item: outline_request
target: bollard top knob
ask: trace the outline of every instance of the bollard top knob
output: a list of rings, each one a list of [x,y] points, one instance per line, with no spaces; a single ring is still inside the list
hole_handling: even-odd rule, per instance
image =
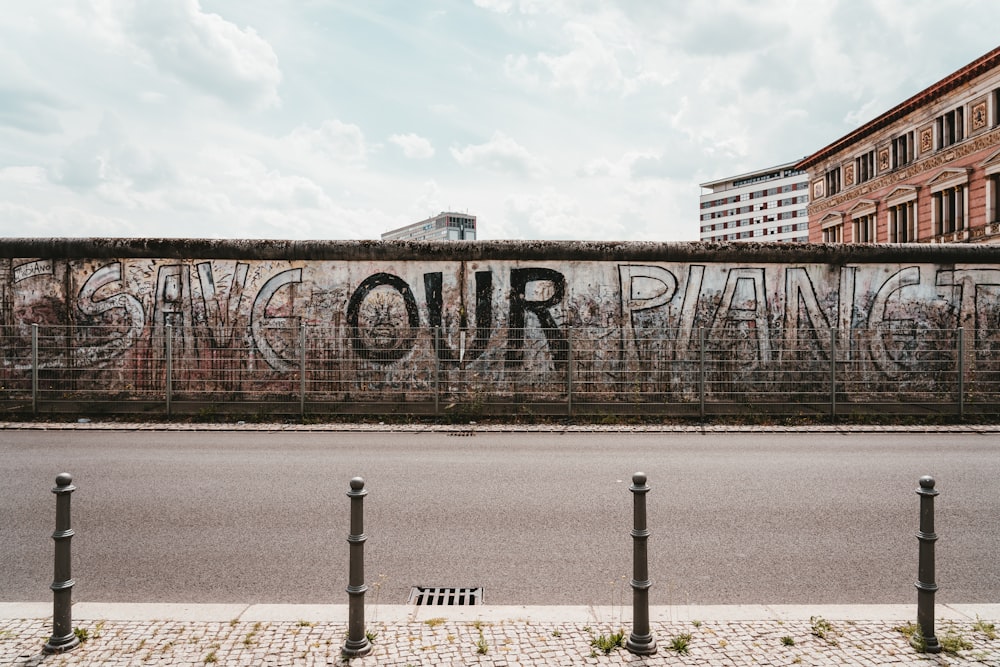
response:
[[[358,491],[364,488],[365,482],[362,477],[355,477],[350,480],[350,487],[352,491]]]
[[[924,476],[919,479],[919,484],[922,489],[933,489],[935,485],[935,481],[933,477],[929,476]]]
[[[72,475],[64,472],[59,474],[56,478],[56,485],[59,487],[66,487],[72,485]]]
[[[643,472],[635,472],[632,477],[633,484],[636,486],[644,486],[647,481],[647,475]]]

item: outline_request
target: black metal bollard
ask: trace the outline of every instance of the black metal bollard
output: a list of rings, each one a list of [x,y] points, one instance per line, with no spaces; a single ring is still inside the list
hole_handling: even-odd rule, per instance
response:
[[[364,488],[365,481],[360,477],[350,479],[350,490],[346,495],[351,498],[351,525],[348,540],[350,546],[349,561],[349,584],[346,590],[349,595],[349,621],[348,636],[342,649],[342,654],[347,657],[358,657],[365,656],[373,649],[365,630],[364,596],[369,587],[365,584],[364,567],[364,544],[367,539],[363,526],[363,500],[368,492]]]
[[[53,634],[43,648],[43,652],[47,654],[64,653],[77,647],[80,642],[74,631],[72,624],[72,588],[75,582],[71,577],[71,539],[75,533],[71,527],[71,494],[77,488],[72,485],[72,476],[67,473],[60,473],[56,479],[56,486],[51,490],[56,496],[56,529],[52,536],[55,543],[54,580],[50,587],[53,592]]]
[[[919,531],[916,535],[919,541],[918,581],[915,583],[918,593],[917,617],[925,646],[924,650],[928,653],[940,653],[942,649],[935,635],[934,627],[935,623],[934,598],[938,587],[935,582],[935,543],[937,539],[934,526],[934,497],[940,494],[935,488],[935,480],[929,476],[919,478],[919,488],[915,491],[920,497],[920,520]]]
[[[634,528],[631,532],[634,549],[633,577],[630,583],[633,589],[633,629],[626,643],[626,649],[636,655],[653,655],[657,649],[655,640],[652,636],[650,630],[648,589],[652,586],[648,576],[648,564],[647,543],[649,535],[647,528],[646,502],[645,495],[651,489],[646,485],[647,477],[643,472],[636,472],[632,478],[633,483],[629,490],[634,494]]]

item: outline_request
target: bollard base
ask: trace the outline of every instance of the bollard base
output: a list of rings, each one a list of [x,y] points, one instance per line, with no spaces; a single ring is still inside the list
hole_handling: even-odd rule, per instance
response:
[[[366,636],[361,640],[347,640],[342,648],[341,652],[343,656],[351,658],[358,657],[363,657],[369,654],[373,648],[371,643]]]
[[[656,643],[651,634],[639,635],[631,633],[624,647],[630,652],[637,655],[651,655],[657,653],[657,648]]]
[[[919,652],[930,654],[938,654],[942,652],[942,647],[935,636],[927,638],[922,637],[920,638],[914,637],[910,639],[910,646]]]
[[[80,641],[76,634],[72,632],[62,637],[52,637],[43,647],[42,652],[46,654],[58,654],[68,652],[74,649],[80,645]]]

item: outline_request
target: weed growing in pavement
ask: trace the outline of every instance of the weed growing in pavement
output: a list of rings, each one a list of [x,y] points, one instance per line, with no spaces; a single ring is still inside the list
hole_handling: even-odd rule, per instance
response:
[[[939,640],[941,647],[944,652],[954,654],[963,650],[972,650],[973,644],[953,628],[948,628]]]
[[[476,643],[476,650],[477,654],[481,655],[485,655],[488,653],[489,647],[481,630],[480,630],[479,634],[479,638]]]
[[[831,623],[822,617],[816,616],[811,616],[810,621],[813,635],[831,644],[837,644],[836,640],[832,637],[834,631]]]
[[[624,631],[620,630],[617,632],[606,636],[602,634],[597,637],[591,639],[591,645],[597,649],[601,650],[606,655],[616,648],[620,648],[624,642]]]
[[[692,624],[695,628],[699,628],[702,624],[703,623],[699,620],[694,620],[693,622],[692,620]]]
[[[208,653],[202,661],[206,664],[213,663],[217,662],[217,657],[215,651]]]
[[[257,621],[254,625],[251,631],[246,636],[243,642],[244,646],[249,647],[253,645],[256,641],[255,637],[261,628],[261,623]]]
[[[975,631],[984,634],[988,639],[993,640],[997,638],[996,628],[994,623],[983,621],[977,614],[977,619],[971,628]]]
[[[688,633],[683,633],[676,636],[671,639],[670,648],[680,654],[685,655],[689,653],[689,645],[692,638],[692,635]]]
[[[926,651],[926,642],[922,634],[922,630],[918,624],[911,622],[901,626],[897,626],[893,629],[899,632],[908,638],[910,645],[918,652],[922,653]]]
[[[434,628],[446,622],[446,619],[442,617],[434,617],[436,618],[431,618],[424,621],[425,624],[432,628]]]
[[[794,638],[790,636],[783,636],[781,639],[782,644],[786,646],[794,646],[795,642]]]

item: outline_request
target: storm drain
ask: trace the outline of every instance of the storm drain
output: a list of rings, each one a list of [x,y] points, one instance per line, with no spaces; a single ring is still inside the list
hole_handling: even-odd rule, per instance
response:
[[[473,588],[441,587],[423,587],[417,586],[411,588],[407,604],[422,605],[483,605],[483,587]]]

